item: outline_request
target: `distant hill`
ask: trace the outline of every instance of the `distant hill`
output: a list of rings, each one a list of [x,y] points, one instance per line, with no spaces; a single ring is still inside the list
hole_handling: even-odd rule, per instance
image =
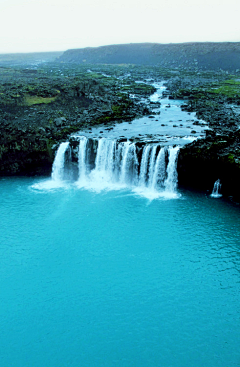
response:
[[[63,50],[62,52],[45,52],[25,53],[16,53],[0,54],[0,65],[4,66],[11,65],[36,65],[43,62],[48,62],[55,61],[56,58],[63,54]]]
[[[217,43],[208,42],[204,43],[190,43],[168,44],[147,43],[112,45],[106,46],[67,50],[57,60],[61,62],[79,63],[100,64],[127,64],[150,65],[158,65],[164,67],[180,67],[208,69],[213,70],[220,69],[233,71],[240,68],[240,42],[229,42]]]

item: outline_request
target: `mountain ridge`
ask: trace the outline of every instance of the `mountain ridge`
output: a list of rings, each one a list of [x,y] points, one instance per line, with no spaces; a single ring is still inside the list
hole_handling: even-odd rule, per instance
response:
[[[148,65],[157,65],[162,67],[189,68],[196,68],[214,70],[220,69],[232,71],[240,68],[240,42],[190,42],[186,43],[172,43],[168,44],[156,43],[136,43],[90,47],[75,49],[71,49],[64,52],[58,59],[59,62],[64,62],[82,64],[125,64]]]

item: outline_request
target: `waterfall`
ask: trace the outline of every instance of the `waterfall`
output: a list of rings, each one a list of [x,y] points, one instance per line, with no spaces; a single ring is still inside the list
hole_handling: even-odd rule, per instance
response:
[[[128,188],[139,194],[150,198],[161,197],[176,197],[177,179],[177,159],[179,147],[160,147],[159,144],[145,144],[144,147],[133,142],[127,141],[120,141],[106,138],[94,139],[83,137],[79,137],[78,154],[74,149],[72,155],[68,155],[74,162],[67,163],[68,169],[76,167],[75,161],[78,161],[78,178],[76,183],[78,187],[99,191],[103,189],[111,189]],[[64,181],[64,171],[65,155],[70,143],[62,143],[59,147],[53,165],[52,179],[56,181]]]
[[[141,186],[145,186],[146,184],[147,175],[148,169],[148,165],[150,156],[149,156],[151,148],[151,145],[146,145],[144,148],[141,161],[140,172],[139,183]]]
[[[80,139],[78,157],[78,163],[79,177],[79,181],[84,180],[85,180],[86,176],[86,152],[87,138],[85,137],[81,137]]]
[[[123,154],[121,168],[120,178],[120,182],[123,184],[128,184],[135,183],[137,176],[137,171],[138,161],[136,151],[136,147],[134,143],[126,142],[123,147]]]
[[[167,177],[164,184],[167,192],[171,193],[175,192],[177,183],[177,170],[176,170],[178,151],[179,153],[179,147],[174,147],[176,148],[170,147],[169,150],[169,162],[167,168]]]
[[[98,141],[97,155],[95,161],[95,167],[90,173],[88,179],[87,186],[93,188],[91,189],[100,190],[106,188],[110,184],[114,182],[115,166],[115,149],[116,141],[103,138]]]
[[[66,150],[67,150],[69,146],[69,142],[63,142],[65,143],[61,143],[57,151],[54,161],[52,170],[52,174],[51,176],[53,181],[62,181],[64,178],[64,172],[65,156]]]
[[[111,176],[114,170],[114,160],[115,142],[116,141],[112,140],[104,139],[104,138],[99,141],[96,159],[96,168],[95,166],[96,171],[101,172],[104,174],[107,173],[107,175]]]
[[[214,184],[213,190],[211,196],[211,197],[215,198],[219,198],[223,196],[220,194],[221,188],[221,183],[219,178]]]
[[[151,156],[150,155],[149,172],[149,187],[153,187],[153,181],[155,168],[156,158],[157,145],[156,145],[152,147]]]
[[[161,148],[158,154],[155,165],[153,171],[153,176],[151,184],[151,188],[154,190],[155,190],[159,187],[163,188],[163,184],[166,178],[166,152],[165,148]]]

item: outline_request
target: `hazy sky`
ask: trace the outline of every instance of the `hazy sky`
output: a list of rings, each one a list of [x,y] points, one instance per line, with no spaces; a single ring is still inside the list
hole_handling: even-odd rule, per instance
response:
[[[240,41],[240,0],[106,0],[0,0],[0,53],[48,51],[60,51],[72,48],[124,43],[143,42],[172,43],[196,41]]]

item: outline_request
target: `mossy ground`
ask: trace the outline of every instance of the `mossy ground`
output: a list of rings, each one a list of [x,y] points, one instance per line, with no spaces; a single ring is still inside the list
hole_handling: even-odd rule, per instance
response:
[[[219,82],[220,83],[214,83],[212,87],[210,88],[209,88],[208,92],[211,93],[219,95],[222,95],[231,98],[235,97],[240,98],[240,80],[237,78],[233,79],[231,79]]]
[[[30,106],[38,104],[47,104],[51,103],[55,101],[57,97],[44,97],[34,96],[26,95],[24,99],[24,104],[28,106]]]

